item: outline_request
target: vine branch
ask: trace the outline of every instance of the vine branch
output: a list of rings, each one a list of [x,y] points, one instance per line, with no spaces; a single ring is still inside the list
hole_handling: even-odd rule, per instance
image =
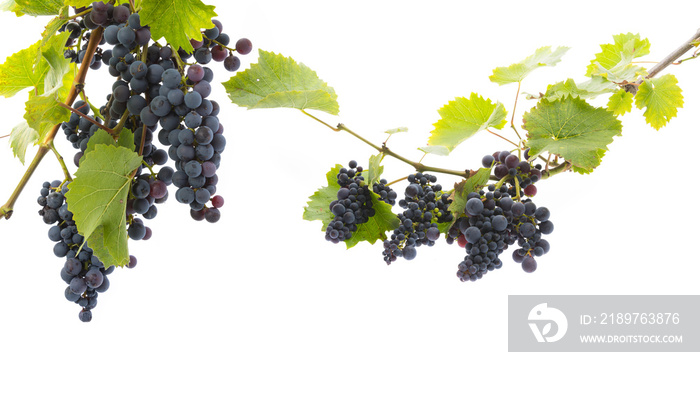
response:
[[[52,148],[53,142],[61,126],[60,123],[53,126],[44,138],[40,141],[38,151],[13,192],[5,204],[0,207],[0,219],[9,219],[13,213],[14,205],[21,193],[47,152],[56,148]],[[88,70],[92,59],[102,38],[104,27],[99,27],[93,31],[88,44],[85,55],[78,72],[64,104],[71,107],[73,103],[83,89]],[[62,169],[66,172],[65,164],[59,159]],[[59,154],[56,158],[61,158]]]
[[[343,131],[348,133],[376,150],[384,155],[393,157],[411,166],[419,172],[434,172],[459,176],[465,178],[467,178],[472,175],[472,171],[468,170],[462,171],[442,168],[425,165],[420,162],[413,161],[404,157],[388,148],[385,141],[380,147],[355,132],[351,130],[341,123],[335,127],[327,123],[302,109],[300,111],[306,115],[336,132]]]
[[[646,78],[652,78],[667,67],[672,64],[682,56],[689,51],[694,47],[696,47],[698,42],[700,42],[700,30],[699,28],[692,37],[650,69]]]

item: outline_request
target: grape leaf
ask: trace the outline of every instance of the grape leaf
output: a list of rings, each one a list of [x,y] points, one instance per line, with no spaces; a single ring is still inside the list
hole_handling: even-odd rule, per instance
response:
[[[645,110],[643,114],[647,123],[657,130],[666,125],[671,119],[677,115],[677,109],[683,107],[684,102],[681,89],[677,84],[677,80],[675,76],[670,73],[658,78],[647,79],[641,84],[635,97],[635,105],[640,109],[644,108]]]
[[[38,96],[36,92],[30,92],[29,98],[25,105],[26,111],[24,117],[30,126],[38,132],[42,139],[54,125],[68,120],[71,112],[58,104],[64,102],[72,88],[75,75],[75,65],[70,63],[63,55],[63,49],[69,33],[65,32],[51,38],[41,49],[41,58],[49,68],[44,77],[44,93]]]
[[[119,139],[115,141],[114,136],[102,129],[98,129],[89,139],[83,157],[81,157],[81,163],[86,154],[94,149],[96,145],[102,144],[105,145],[119,146],[124,147],[132,151],[135,151],[134,135],[132,131],[124,127],[120,132]]]
[[[65,44],[70,34],[68,31],[52,37],[41,47],[41,55],[43,60],[48,64],[49,68],[44,78],[44,93],[51,93],[56,91],[60,88],[66,88],[66,76],[75,65],[71,65],[70,61],[64,57],[64,50]],[[71,81],[72,84],[72,76]]]
[[[26,110],[24,117],[30,127],[36,130],[42,138],[47,135],[51,128],[55,125],[68,120],[70,116],[70,111],[66,108],[59,105],[65,101],[69,92],[73,85],[74,73],[72,71],[65,74],[62,86],[53,89],[40,96],[31,95],[25,104]]]
[[[383,155],[376,154],[378,155],[372,155],[369,160],[366,175],[366,182],[372,190],[373,184],[379,182],[381,178],[384,168],[381,164],[382,158],[383,160]]]
[[[143,3],[143,7],[140,13],[141,25],[149,25],[154,40],[164,37],[174,50],[181,48],[188,52],[195,51],[189,40],[191,39],[202,41],[202,36],[201,30],[213,27],[211,19],[217,15],[213,6],[205,5],[201,0],[150,0]]]
[[[39,135],[37,131],[30,127],[26,121],[23,121],[13,128],[10,135],[10,144],[12,148],[14,156],[18,158],[22,164],[24,164],[26,151],[29,145],[35,144],[39,139]]]
[[[56,107],[55,102],[64,99],[69,88],[72,84],[73,78],[69,72],[70,64],[62,55],[64,46],[68,33],[58,36],[54,36],[48,43],[43,46],[38,42],[8,58],[0,68],[0,95],[7,97],[12,96],[21,90],[30,87],[34,89],[31,93],[25,107],[34,112],[28,113],[29,117],[14,128],[11,133],[10,142],[14,155],[24,164],[26,150],[30,144],[35,144],[55,123],[50,121],[64,118],[62,108],[52,112],[46,111]],[[43,115],[47,115],[46,123]],[[58,115],[58,119],[52,115]]]
[[[379,200],[379,196],[370,190],[375,215],[366,222],[357,226],[357,231],[353,233],[351,238],[345,241],[346,246],[348,249],[354,246],[361,241],[367,241],[372,244],[379,240],[387,239],[386,232],[394,229],[398,227],[399,220],[393,212],[391,206]],[[337,175],[339,171],[343,166],[338,164],[326,174],[328,186],[320,188],[310,197],[306,207],[304,208],[303,219],[309,221],[321,220],[323,224],[321,230],[325,232],[328,225],[335,218],[329,208],[331,202],[337,199],[337,193],[340,187],[337,181]]]
[[[499,67],[493,70],[493,74],[488,78],[493,82],[502,85],[511,83],[520,82],[536,68],[544,66],[553,66],[560,62],[561,58],[570,48],[559,46],[553,52],[551,46],[538,48],[534,53],[518,63],[513,64],[507,67]]]
[[[613,136],[620,135],[622,126],[620,122],[613,113],[603,108],[596,108],[579,98],[568,97],[557,101],[540,100],[535,108],[524,114],[524,127],[528,132],[528,139],[525,144],[530,148],[529,156],[535,156],[544,151],[559,155],[572,163],[574,170],[580,173],[589,173],[599,165],[609,143],[613,141]]]
[[[625,56],[614,66],[610,68],[603,67],[599,62],[595,62],[590,65],[588,74],[593,78],[597,77],[601,77],[611,82],[616,84],[633,81],[640,76],[645,77],[647,74],[647,70],[640,66],[633,64],[631,57]]]
[[[0,7],[1,10],[14,12],[17,16],[21,16],[25,14],[33,16],[42,16],[55,15],[59,14],[59,11],[63,5],[63,0],[7,0]]]
[[[429,145],[437,145],[446,147],[450,152],[458,145],[478,132],[491,127],[501,129],[506,123],[506,110],[500,102],[492,103],[490,99],[486,99],[473,92],[469,98],[459,97],[437,110],[442,118],[435,125],[428,142]]]
[[[351,238],[345,241],[347,249],[351,248],[361,241],[367,241],[372,245],[378,240],[384,241],[387,237],[386,232],[398,228],[399,220],[397,216],[393,213],[391,205],[379,200],[379,196],[375,193],[370,191],[373,207],[376,214],[365,223],[357,225],[357,231],[352,234]]]
[[[280,54],[259,50],[259,58],[257,63],[252,64],[250,68],[238,73],[228,81],[223,83],[232,102],[242,107],[255,108],[274,108],[283,107],[301,109],[314,109],[337,115],[339,111],[336,92],[319,78],[315,72],[306,66]]]
[[[608,102],[607,109],[612,112],[616,115],[623,115],[631,111],[633,103],[634,98],[632,94],[628,92],[623,89],[620,89],[610,97]]]
[[[447,209],[455,215],[454,221],[456,221],[458,217],[465,213],[465,208],[468,194],[472,192],[476,192],[488,184],[489,178],[491,174],[491,168],[480,168],[479,170],[470,175],[470,177],[454,185],[454,190],[450,198],[452,201]]]
[[[64,4],[68,6],[72,6],[77,8],[90,6],[93,2],[97,1],[101,1],[108,4],[109,0],[64,0]]]
[[[416,148],[420,151],[426,154],[431,154],[441,156],[447,156],[450,154],[450,150],[446,147],[438,145],[433,145],[435,146],[428,146]]]
[[[36,88],[39,95],[43,93],[43,84],[44,78],[50,67],[45,60],[41,58],[39,52],[40,40],[29,47],[18,52],[8,57],[0,67],[0,95],[7,98],[14,96],[19,92],[27,88]]]
[[[406,127],[396,127],[398,128],[394,128],[384,131],[384,132],[390,135],[392,135],[396,133],[407,132],[408,132],[408,128]]]
[[[310,197],[306,207],[304,208],[303,219],[309,221],[320,220],[323,224],[322,230],[325,231],[328,224],[335,218],[329,208],[331,202],[337,199],[337,193],[340,187],[337,182],[337,175],[342,167],[339,163],[326,174],[328,185],[319,189]]]
[[[56,33],[63,25],[70,21],[69,12],[69,7],[64,5],[59,11],[58,15],[51,20],[49,22],[42,33],[42,39],[40,43],[42,46],[48,42]]]
[[[613,92],[617,89],[617,85],[599,76],[597,76],[583,82],[577,83],[571,78],[557,83],[548,85],[546,92],[538,96],[528,95],[529,99],[544,98],[550,100],[557,100],[568,96],[577,97],[584,99],[594,98],[600,95]]]
[[[99,144],[91,151],[86,153],[66,196],[69,209],[74,215],[74,219],[79,231],[86,239],[88,245],[99,259],[107,266],[123,266],[129,263],[128,242],[126,224],[126,205],[133,172],[141,163],[142,157],[127,148]]]
[[[601,44],[601,52],[595,54],[595,59],[591,60],[586,73],[587,76],[597,75],[608,70],[613,72],[623,70],[630,64],[633,59],[649,54],[650,48],[650,42],[646,39],[641,39],[639,34],[628,33],[624,34],[613,35],[613,44]]]

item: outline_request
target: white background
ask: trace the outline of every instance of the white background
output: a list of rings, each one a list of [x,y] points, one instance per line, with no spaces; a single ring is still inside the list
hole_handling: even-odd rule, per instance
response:
[[[220,170],[219,193],[227,199],[218,225],[191,221],[186,208],[171,198],[151,223],[153,239],[130,246],[139,261],[136,269],[115,271],[109,292],[101,295],[91,324],[78,321],[78,306],[64,300],[60,269],[35,201],[42,182],[62,177],[57,161],[47,156],[17,203],[13,218],[0,222],[1,291],[0,306],[0,409],[128,408],[210,409],[368,409],[549,408],[630,407],[643,408],[687,408],[697,379],[697,353],[569,353],[519,354],[507,352],[507,295],[514,294],[693,294],[698,293],[696,188],[700,88],[697,81],[700,62],[694,61],[666,70],[676,75],[685,94],[685,106],[671,124],[658,132],[646,125],[638,110],[623,117],[623,137],[616,137],[597,172],[586,176],[565,174],[539,184],[535,203],[549,207],[555,227],[551,252],[539,260],[538,271],[527,275],[504,254],[505,267],[474,283],[462,283],[454,276],[464,251],[445,245],[418,249],[418,258],[385,266],[379,245],[362,244],[348,251],[325,241],[319,223],[300,219],[308,196],[325,183],[325,174],[335,163],[356,159],[363,164],[374,150],[347,134],[334,132],[290,109],[248,111],[228,103],[221,85],[215,91],[229,143]],[[337,3],[322,1],[214,2],[226,32],[233,38],[249,37],[256,47],[290,56],[314,69],[339,94],[340,116],[318,115],[332,124],[340,122],[378,144],[385,139],[384,130],[405,125],[411,132],[392,136],[389,147],[417,161],[442,104],[473,92],[504,103],[511,112],[516,85],[499,87],[487,80],[493,68],[519,61],[543,45],[572,47],[558,67],[537,69],[523,84],[523,92],[543,92],[546,84],[572,77],[581,81],[590,58],[617,33],[636,32],[652,41],[650,60],[659,60],[696,32],[698,11],[685,2],[637,4],[615,0],[602,3],[433,1],[427,2],[372,1]],[[48,19],[0,14],[1,59],[35,42]],[[485,132],[456,149],[451,157],[426,157],[426,164],[459,169],[478,167],[482,155],[509,147]],[[4,140],[0,140],[0,203],[5,201],[24,171]],[[2,101],[2,135],[21,119],[24,96]],[[95,102],[104,97],[112,80],[104,70],[89,73],[88,87]],[[404,164],[388,158],[384,173],[391,181],[412,171]],[[69,159],[74,150],[60,137],[57,148]],[[533,103],[520,99],[515,122]],[[256,50],[243,59],[243,69],[256,60]],[[225,81],[230,75],[218,66],[216,80]],[[456,180],[440,175],[440,181],[447,187]]]

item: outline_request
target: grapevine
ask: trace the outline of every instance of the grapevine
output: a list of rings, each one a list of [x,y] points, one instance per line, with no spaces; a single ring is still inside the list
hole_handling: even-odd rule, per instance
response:
[[[236,71],[240,66],[239,55],[248,54],[253,49],[250,40],[242,38],[233,43],[218,19],[209,18],[196,37],[183,42],[153,39],[151,28],[142,16],[148,16],[148,2],[137,8],[133,2],[98,2],[72,8],[75,16],[60,18],[54,34],[44,41],[49,49],[39,48],[48,62],[50,53],[58,54],[60,71],[64,82],[74,76],[73,81],[38,103],[41,108],[36,112],[28,111],[27,122],[39,135],[40,150],[14,195],[2,209],[2,216],[10,218],[14,201],[38,163],[49,149],[56,153],[64,171],[64,179],[43,184],[38,201],[43,222],[53,225],[49,232],[56,256],[67,258],[60,277],[69,285],[64,292],[67,299],[80,305],[79,319],[85,322],[91,321],[98,294],[109,287],[107,276],[117,267],[135,268],[137,259],[128,253],[127,241],[149,240],[153,232],[145,223],[157,217],[158,206],[169,198],[168,186],[175,185],[175,200],[187,206],[193,220],[215,223],[221,218],[222,195],[217,195],[217,173],[226,144],[223,125],[219,120],[220,105],[209,98],[215,71],[206,66],[213,61],[221,63],[228,72]],[[98,98],[88,98],[84,84],[90,71],[106,71],[113,81],[110,93],[100,107],[94,105]],[[72,160],[78,169],[73,178],[53,144],[60,130],[76,150]],[[56,124],[44,125],[47,119]]]
[[[160,16],[150,0],[81,2],[40,12],[54,17],[40,41],[8,59],[0,68],[1,85],[12,81],[12,66],[27,58],[38,75],[27,88],[33,89],[23,121],[9,136],[14,155],[23,160],[28,145],[38,145],[38,152],[0,212],[3,220],[12,217],[17,199],[46,155],[53,153],[64,174],[40,186],[37,202],[42,220],[51,227],[48,234],[55,255],[64,261],[56,267],[65,283],[65,299],[80,305],[79,320],[91,321],[98,294],[106,291],[116,267],[136,268],[137,258],[129,252],[129,241],[148,241],[154,233],[148,224],[172,195],[194,220],[215,223],[223,217],[224,188],[235,181],[219,181],[218,171],[227,142],[221,117],[223,103],[210,99],[215,76],[211,63],[234,75],[222,84],[232,103],[249,108],[292,108],[334,132],[345,133],[367,145],[373,153],[366,162],[345,158],[326,174],[328,185],[311,194],[303,219],[322,222],[323,245],[352,247],[361,242],[378,243],[377,256],[389,265],[407,263],[437,245],[452,245],[455,250],[455,268],[458,279],[470,283],[513,262],[530,274],[550,251],[549,235],[563,212],[542,206],[536,196],[548,178],[567,173],[591,174],[602,162],[604,153],[622,130],[620,117],[636,108],[641,110],[648,124],[659,131],[683,107],[683,95],[674,74],[659,75],[671,65],[697,57],[682,58],[700,44],[700,30],[648,71],[634,61],[649,52],[649,41],[634,33],[616,35],[586,67],[587,81],[562,80],[526,98],[535,105],[516,123],[516,111],[522,102],[521,87],[531,71],[558,63],[569,49],[544,47],[514,65],[494,69],[490,80],[502,86],[518,86],[510,115],[505,105],[475,93],[453,99],[438,110],[439,117],[418,161],[389,147],[392,134],[408,131],[402,127],[387,131],[389,138],[378,144],[340,123],[334,126],[313,111],[339,115],[336,91],[306,66],[280,54],[259,50],[258,62],[241,71],[241,57],[254,51],[248,38],[232,39],[211,7],[198,0],[183,0],[196,10],[186,23],[174,24],[173,15]],[[423,159],[446,155],[481,131],[493,135],[495,152],[485,155],[480,164],[465,164],[461,170],[423,163]],[[93,79],[93,71],[112,82],[111,93],[104,98],[90,94],[85,84]],[[388,157],[412,168],[391,181],[383,173]],[[60,135],[76,150],[65,156],[78,170],[72,175],[54,142]],[[453,187],[439,183],[441,174],[461,178]],[[593,105],[592,97],[606,97],[606,105]],[[10,97],[19,91],[4,88],[1,95]],[[16,14],[34,12],[14,4]]]

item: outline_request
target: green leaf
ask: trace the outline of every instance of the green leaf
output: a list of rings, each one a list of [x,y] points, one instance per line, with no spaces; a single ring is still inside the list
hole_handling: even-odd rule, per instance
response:
[[[190,53],[194,50],[189,39],[201,41],[202,37],[201,30],[213,27],[211,19],[218,15],[214,12],[215,6],[205,5],[201,0],[148,0],[143,3],[143,9],[139,12],[142,26],[149,25],[154,41],[164,37],[174,50],[181,48]]]
[[[524,127],[528,132],[528,139],[525,144],[530,148],[529,156],[535,156],[545,151],[561,156],[572,163],[575,171],[582,173],[589,173],[599,165],[609,143],[613,141],[613,136],[620,135],[622,126],[620,122],[613,113],[603,108],[596,108],[579,98],[568,97],[561,100],[554,101],[542,100],[530,111],[524,114]]]
[[[406,127],[398,127],[396,128],[391,129],[384,131],[384,132],[390,135],[392,135],[396,133],[407,132],[408,132],[408,128]]]
[[[399,220],[393,212],[391,206],[379,200],[377,195],[370,190],[375,215],[369,219],[366,223],[358,225],[357,231],[353,233],[352,237],[344,242],[348,249],[354,246],[361,241],[367,241],[372,244],[379,240],[387,239],[386,232],[398,228]],[[335,218],[329,208],[331,202],[337,199],[337,193],[340,187],[337,181],[337,175],[339,171],[343,166],[337,163],[326,175],[328,186],[320,188],[310,197],[306,207],[304,208],[303,219],[309,221],[321,220],[323,224],[321,230],[325,232],[328,225]]]
[[[647,123],[657,130],[666,125],[671,119],[677,115],[678,108],[682,108],[684,102],[681,89],[677,84],[677,80],[675,76],[670,73],[658,78],[647,79],[641,84],[635,97],[635,105],[640,109],[644,108],[645,110],[643,114]]]
[[[468,178],[454,185],[454,191],[451,196],[452,202],[447,209],[455,215],[454,221],[458,220],[458,217],[465,213],[465,208],[468,194],[472,192],[476,192],[488,184],[491,173],[491,168],[481,168]]]
[[[0,67],[0,95],[7,98],[14,96],[19,92],[27,88],[36,88],[39,94],[43,94],[43,84],[44,78],[49,69],[49,66],[44,59],[40,59],[39,49],[41,41],[8,57]]]
[[[65,32],[51,38],[41,49],[41,58],[49,67],[44,77],[44,93],[40,95],[30,92],[29,99],[25,104],[26,110],[24,117],[30,126],[38,132],[42,139],[54,125],[68,120],[70,112],[67,108],[60,106],[66,99],[72,88],[75,75],[75,65],[70,63],[63,55],[64,46],[69,34]]]
[[[587,69],[586,76],[599,75],[606,72],[605,70],[616,72],[629,68],[633,59],[649,54],[650,44],[647,39],[641,39],[639,34],[628,33],[624,34],[613,35],[613,44],[601,44],[601,52],[596,54],[594,60],[592,60]],[[640,68],[634,68],[635,71]]]
[[[379,200],[379,196],[372,191],[370,191],[373,207],[376,214],[365,223],[357,225],[357,231],[352,234],[351,238],[345,241],[347,250],[362,241],[367,241],[372,245],[378,240],[384,241],[387,238],[386,231],[392,231],[398,227],[399,223],[398,217],[393,213],[391,205]]]
[[[120,133],[117,143],[118,146],[124,147],[132,151],[136,151],[135,142],[135,137],[133,133],[129,129],[123,128]]]
[[[431,154],[441,156],[447,156],[450,154],[450,150],[446,147],[438,145],[433,145],[435,146],[428,146],[416,148],[420,151],[427,154]]]
[[[557,47],[553,52],[550,46],[538,48],[534,54],[529,56],[520,62],[511,65],[507,67],[499,67],[493,70],[493,74],[488,78],[493,82],[503,85],[511,83],[520,82],[536,68],[544,66],[553,66],[560,62],[562,56],[568,51],[569,47]]]
[[[64,5],[59,11],[58,15],[51,20],[45,27],[45,29],[42,33],[42,39],[40,43],[42,46],[50,40],[63,25],[70,21],[69,12],[69,7]]]
[[[378,154],[370,156],[369,163],[367,170],[367,174],[366,182],[371,189],[374,183],[376,183],[380,181],[384,168],[381,164],[382,158],[383,160],[383,155]]]
[[[334,115],[338,114],[339,108],[335,91],[319,78],[315,72],[303,64],[298,63],[291,58],[270,52],[259,50],[259,58],[257,63],[252,64],[250,68],[238,73],[228,81],[223,84],[232,102],[242,107],[255,108],[277,108],[281,107],[294,108],[302,110],[311,109],[323,111]]]
[[[53,89],[40,96],[31,95],[25,104],[26,110],[24,117],[30,127],[36,130],[42,138],[47,135],[51,128],[55,125],[68,120],[70,116],[70,111],[66,108],[58,105],[66,100],[68,93],[72,86],[74,76],[74,72],[69,72],[64,76],[62,86]]]
[[[64,0],[64,4],[67,6],[72,6],[77,8],[90,6],[95,0]],[[100,0],[104,3],[108,3],[110,1],[108,0]]]
[[[75,65],[71,65],[70,61],[64,57],[65,44],[70,34],[68,31],[52,37],[41,47],[41,54],[44,61],[48,64],[49,68],[44,79],[44,87],[45,93],[52,93],[61,88],[66,88],[66,76]],[[71,83],[67,86],[72,88],[72,77],[70,77]]]
[[[492,103],[490,99],[486,99],[473,92],[469,98],[459,97],[437,110],[442,118],[435,125],[428,142],[429,145],[438,145],[446,147],[450,152],[458,145],[478,132],[491,127],[501,129],[506,123],[506,110],[500,102]]]
[[[328,224],[335,218],[329,208],[331,202],[337,199],[337,193],[340,187],[337,182],[337,176],[340,170],[343,166],[337,163],[326,175],[328,185],[319,189],[310,197],[306,207],[304,208],[303,219],[309,221],[321,220],[323,224],[322,229],[324,232]]]
[[[126,222],[126,206],[132,178],[131,174],[141,163],[142,157],[127,148],[109,145],[99,144],[90,152],[86,153],[66,196],[69,209],[74,215],[74,219],[80,233],[86,238],[88,246],[105,266],[123,266],[128,264],[129,258]]]
[[[133,132],[127,128],[123,128],[120,133],[118,140],[115,141],[115,137],[102,129],[98,129],[89,139],[83,157],[89,152],[93,150],[95,146],[100,144],[124,147],[132,151],[135,151],[134,136]]]
[[[33,16],[42,16],[55,15],[59,14],[59,11],[63,5],[63,0],[7,0],[0,7],[1,10],[14,12],[17,16],[21,16],[25,14]]]
[[[10,135],[10,144],[12,148],[14,156],[17,157],[24,165],[26,151],[29,145],[33,145],[37,143],[39,139],[39,135],[36,130],[30,127],[26,121],[23,121],[13,128]]]
[[[608,102],[607,109],[612,112],[616,115],[623,115],[631,111],[633,103],[634,98],[632,93],[627,92],[623,89],[620,89],[610,97]]]
[[[581,83],[577,83],[572,79],[568,79],[548,86],[546,92],[537,96],[529,95],[529,98],[544,98],[551,101],[561,99],[565,97],[578,97],[584,99],[593,98],[603,94],[614,92],[618,88],[615,84],[601,77],[597,76]]]
[[[626,59],[610,69],[603,68],[600,64],[596,63],[591,72],[592,79],[598,76],[604,78],[610,82],[618,84],[626,82],[632,82],[639,77],[646,77],[647,73],[646,69],[640,66],[635,65],[631,63],[631,60]]]

